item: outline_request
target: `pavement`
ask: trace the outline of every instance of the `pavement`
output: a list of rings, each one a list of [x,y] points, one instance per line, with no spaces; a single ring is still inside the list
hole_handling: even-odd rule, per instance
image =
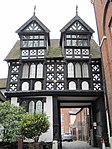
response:
[[[62,145],[62,149],[100,149],[98,148],[89,146],[89,144],[85,142],[81,141],[75,141],[71,142],[63,142]]]

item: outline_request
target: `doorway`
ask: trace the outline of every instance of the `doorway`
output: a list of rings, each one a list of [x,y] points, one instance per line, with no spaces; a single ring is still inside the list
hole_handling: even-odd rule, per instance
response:
[[[53,116],[54,114],[53,123],[53,139],[57,139],[59,143],[59,147],[62,148],[62,135],[66,133],[70,133],[72,135],[73,139],[73,141],[77,140],[84,141],[88,142],[91,146],[96,147],[101,147],[101,141],[103,137],[107,143],[108,145],[107,130],[106,121],[106,117],[104,109],[105,108],[103,96],[93,96],[93,94],[92,94],[89,96],[84,96],[84,93],[83,96],[60,96],[53,98],[56,100],[53,100]],[[63,114],[64,109],[67,113],[68,110],[69,123],[66,129],[65,128],[62,124],[64,118],[67,124],[67,119],[64,115],[68,116],[66,115],[68,114]]]

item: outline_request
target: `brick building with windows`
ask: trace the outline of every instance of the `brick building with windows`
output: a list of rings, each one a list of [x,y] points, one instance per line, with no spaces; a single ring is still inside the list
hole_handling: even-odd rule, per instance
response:
[[[108,127],[108,131],[109,141],[112,148],[112,0],[93,0],[92,3],[93,3],[96,19],[97,26],[99,39],[99,43],[101,50],[102,57],[103,69],[104,74],[105,92],[105,99],[107,120]]]
[[[89,125],[90,127],[89,122],[89,109],[87,108],[61,108],[61,133],[62,135],[68,133],[70,133],[72,136],[73,140],[75,140],[88,141],[89,137]]]

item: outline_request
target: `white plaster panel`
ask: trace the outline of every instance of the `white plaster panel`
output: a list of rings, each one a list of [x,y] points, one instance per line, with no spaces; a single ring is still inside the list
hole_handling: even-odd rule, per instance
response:
[[[48,118],[50,122],[50,128],[47,132],[40,136],[40,137],[39,141],[52,142],[53,140],[53,112],[52,99],[53,101],[52,96],[47,96],[46,98],[46,102],[44,104],[44,111],[47,115]]]
[[[14,104],[15,106],[19,106],[19,103],[17,101],[17,97],[12,97],[11,100],[11,104]]]

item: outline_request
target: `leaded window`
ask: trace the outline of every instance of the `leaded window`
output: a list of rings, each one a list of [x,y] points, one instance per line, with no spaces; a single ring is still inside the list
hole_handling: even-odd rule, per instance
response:
[[[27,63],[25,63],[23,67],[22,78],[28,78],[29,71],[29,67]]]
[[[73,63],[68,63],[68,75],[69,79],[70,77],[74,77],[74,67]]]
[[[29,98],[30,97],[26,98],[22,97],[24,98],[19,98],[20,107],[21,105],[27,112],[32,113],[39,112],[43,112],[44,110],[44,104],[46,101],[46,99],[45,98],[41,98],[35,97],[31,99]]]
[[[30,101],[29,106],[29,113],[34,113],[34,101]]]
[[[70,62],[69,64],[68,62],[67,68],[68,74],[68,78],[89,78],[89,70],[88,65],[85,61],[85,63],[78,63],[80,62],[74,63]]]
[[[37,114],[38,112],[42,112],[42,103],[39,99],[36,103],[36,110]]]
[[[72,82],[69,82],[69,90],[76,90],[76,83],[74,81],[70,81]]]
[[[30,90],[29,89],[29,83],[27,82],[23,82],[22,85],[22,91]]]
[[[31,63],[30,70],[30,78],[35,78],[36,66],[34,63],[32,65]]]
[[[41,63],[37,65],[37,78],[43,78],[43,65]]]
[[[82,74],[83,78],[88,78],[89,77],[89,73],[88,66],[86,63],[83,63],[82,66]]]
[[[22,36],[21,43],[21,47],[25,48],[32,47],[44,47],[45,45],[45,41],[44,37],[45,39],[44,35],[27,35],[25,36],[26,35]]]
[[[81,78],[81,65],[78,63],[76,63],[75,66],[75,77],[77,78]]]
[[[88,37],[87,35],[66,35],[65,38],[65,45],[68,46],[74,46],[78,47],[76,46],[83,47],[81,46],[85,47],[89,46],[89,42]]]
[[[22,78],[43,78],[43,64],[39,63],[39,64],[34,63],[28,64],[26,63],[23,65]]]
[[[35,81],[34,90],[41,90],[42,88],[42,83],[40,81],[37,81],[36,83]]]
[[[82,90],[89,90],[89,83],[87,81],[83,81],[81,85],[82,85]]]

